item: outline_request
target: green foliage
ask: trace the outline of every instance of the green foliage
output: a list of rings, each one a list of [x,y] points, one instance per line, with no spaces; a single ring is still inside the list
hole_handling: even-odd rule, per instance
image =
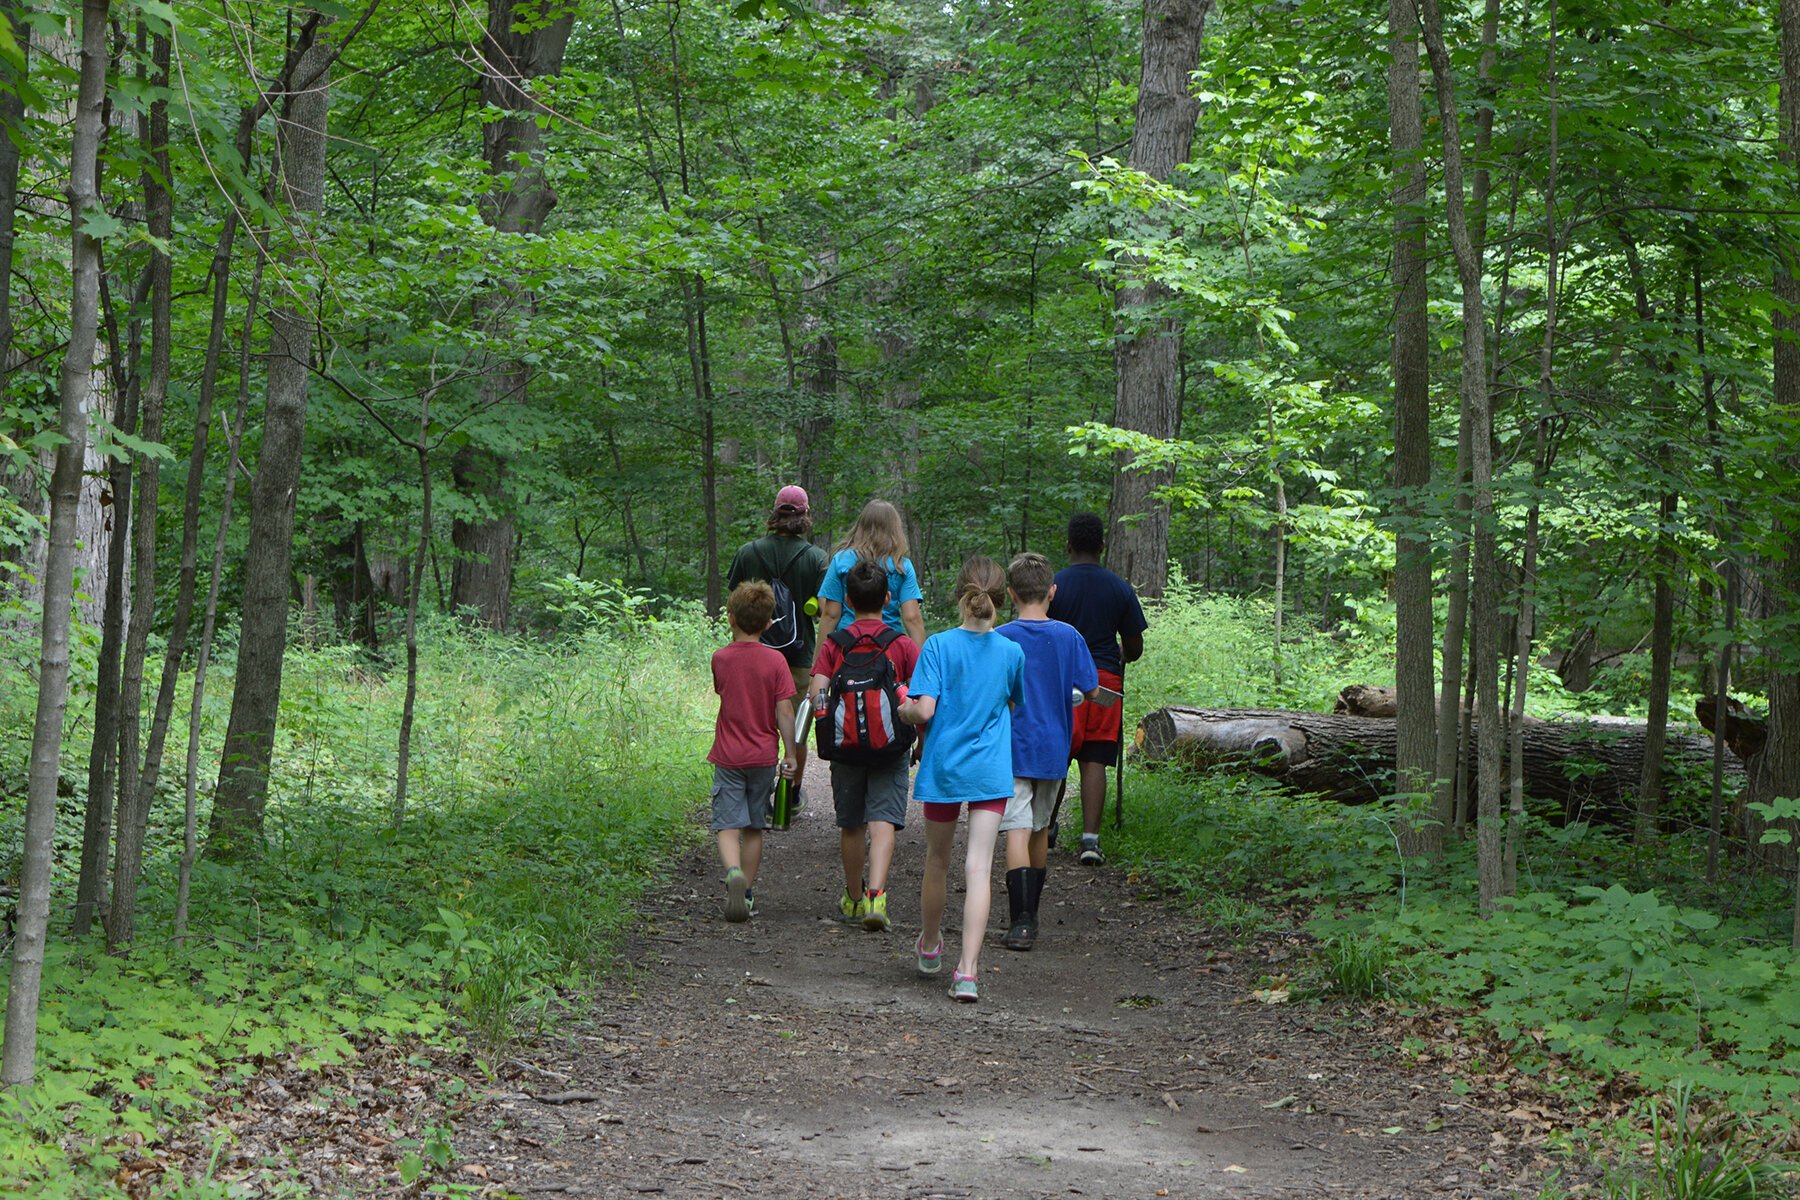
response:
[[[170,1124],[193,1119],[272,1062],[308,1068],[345,1060],[370,1041],[470,1041],[489,1056],[541,1029],[560,989],[585,987],[609,966],[609,951],[642,888],[698,833],[687,817],[703,791],[710,694],[703,657],[716,635],[706,623],[677,615],[538,644],[434,626],[423,645],[414,804],[398,832],[387,809],[402,680],[378,674],[351,648],[296,649],[289,657],[267,852],[254,862],[197,864],[190,939],[184,944],[143,936],[129,959],[107,956],[93,943],[53,942],[46,968],[38,1084],[0,1097],[0,1186],[85,1195],[114,1167],[126,1133],[154,1142]],[[166,922],[172,901],[181,803],[169,793],[153,808],[143,928]],[[420,1171],[444,1169],[447,1133],[419,1147]],[[216,682],[208,742],[216,742],[230,685]],[[204,1180],[191,1182],[189,1195],[210,1195]]]

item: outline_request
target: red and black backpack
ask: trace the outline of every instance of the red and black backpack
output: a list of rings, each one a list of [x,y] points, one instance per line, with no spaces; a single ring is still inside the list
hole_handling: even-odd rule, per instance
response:
[[[827,684],[825,710],[815,715],[819,756],[828,761],[872,765],[889,765],[908,750],[916,739],[916,729],[899,721],[896,672],[886,650],[900,634],[885,626],[878,634],[854,634],[842,628],[827,636],[842,652],[842,662]]]

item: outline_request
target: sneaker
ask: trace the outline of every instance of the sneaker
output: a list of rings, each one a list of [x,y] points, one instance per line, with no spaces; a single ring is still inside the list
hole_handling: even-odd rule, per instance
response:
[[[1098,834],[1083,834],[1081,839],[1077,857],[1078,864],[1089,866],[1100,866],[1106,861],[1100,847]]]
[[[953,981],[948,994],[958,1002],[967,1003],[975,1003],[978,999],[977,978],[972,975],[965,975],[956,969],[953,973]]]
[[[745,902],[749,917],[754,919],[758,914],[758,909],[754,898],[753,893],[750,889],[746,889],[745,896]]]
[[[733,868],[728,871],[726,879],[727,895],[724,910],[725,919],[729,922],[740,923],[747,921],[751,914],[748,880],[740,868]]]
[[[884,891],[867,896],[864,902],[865,910],[861,920],[865,930],[880,932],[888,929],[890,925],[887,909],[887,893]]]
[[[868,910],[868,899],[861,895],[854,898],[846,891],[840,898],[840,908],[841,920],[847,923],[859,923],[863,921]]]
[[[922,933],[915,944],[917,970],[922,975],[934,975],[938,973],[941,967],[942,942],[941,938],[935,947],[928,952],[923,948]]]

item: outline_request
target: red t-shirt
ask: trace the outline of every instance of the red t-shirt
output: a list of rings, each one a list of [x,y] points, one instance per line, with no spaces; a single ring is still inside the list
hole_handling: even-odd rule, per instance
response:
[[[897,682],[904,684],[909,682],[920,653],[919,647],[908,635],[900,634],[887,646],[886,653],[894,667]],[[843,652],[827,637],[823,637],[820,642],[811,673],[829,679],[843,663]],[[841,631],[857,636],[867,635],[873,637],[890,628],[881,617],[857,619],[849,625],[841,627]]]
[[[781,744],[776,724],[776,704],[796,695],[790,668],[780,652],[758,642],[733,642],[715,652],[711,661],[715,690],[720,699],[714,742],[707,760],[719,766],[740,769],[774,766],[780,760]]]

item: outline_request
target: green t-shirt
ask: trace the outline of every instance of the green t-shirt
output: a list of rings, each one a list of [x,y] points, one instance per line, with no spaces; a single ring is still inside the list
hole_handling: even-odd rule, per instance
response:
[[[799,538],[776,534],[769,534],[742,545],[735,555],[727,574],[727,591],[748,580],[771,581],[777,577],[788,587],[799,613],[799,645],[786,655],[791,665],[810,666],[816,649],[816,621],[803,612],[806,601],[817,596],[829,564],[829,558],[822,549]]]

